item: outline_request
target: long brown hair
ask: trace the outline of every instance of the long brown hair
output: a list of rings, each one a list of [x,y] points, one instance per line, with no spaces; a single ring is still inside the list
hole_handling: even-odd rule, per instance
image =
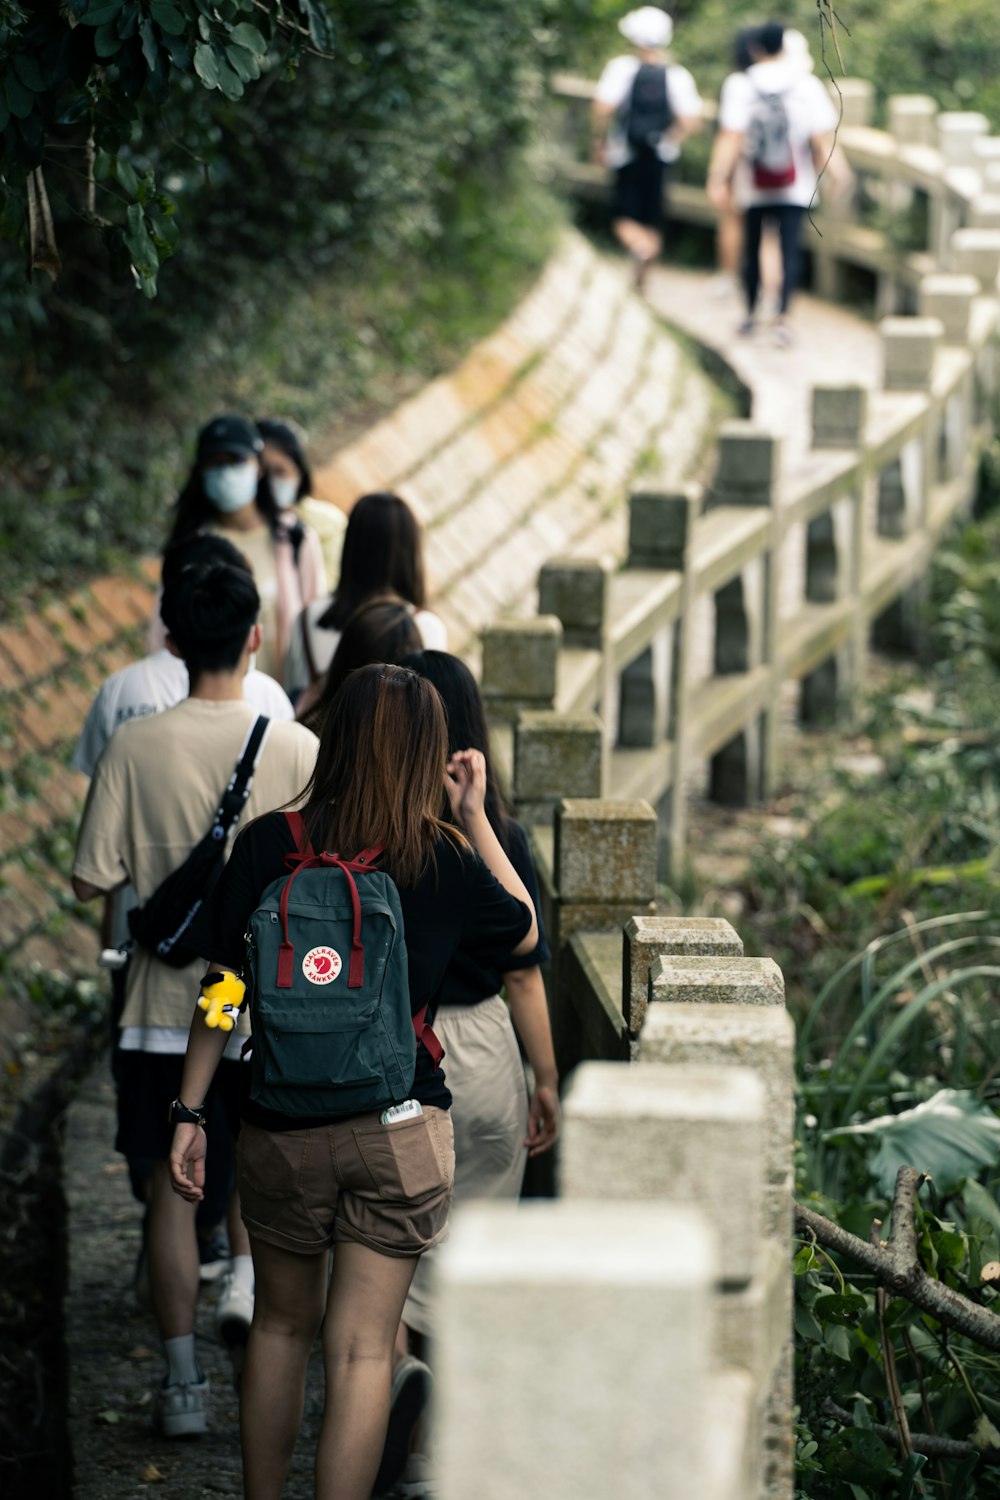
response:
[[[421,649],[421,637],[415,622],[413,608],[398,595],[388,592],[373,596],[360,605],[348,621],[332,658],[319,696],[315,703],[302,717],[302,722],[319,735],[329,706],[349,674],[362,667],[377,663],[397,664],[406,656]]]
[[[465,847],[463,835],[439,816],[447,756],[447,726],[441,699],[433,685],[412,671],[384,663],[358,668],[344,683],[325,715],[314,773],[306,789],[304,819],[313,846],[353,858],[366,847],[383,846],[385,861],[399,886],[413,886],[433,859],[434,845],[443,834]]]
[[[420,610],[425,606],[425,581],[420,524],[402,497],[388,492],[374,492],[360,497],[351,509],[343,541],[339,584],[329,606],[319,622],[322,628],[343,630],[349,618],[365,598],[378,591],[392,590]]]

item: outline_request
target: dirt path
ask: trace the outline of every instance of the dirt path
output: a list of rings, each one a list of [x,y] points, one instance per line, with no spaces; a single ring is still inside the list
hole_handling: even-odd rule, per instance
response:
[[[70,1434],[74,1467],[74,1496],[79,1500],[135,1500],[160,1493],[176,1500],[205,1500],[242,1494],[237,1405],[227,1358],[213,1337],[212,1318],[216,1290],[203,1287],[197,1315],[198,1358],[211,1381],[210,1432],[200,1439],[166,1441],[153,1430],[153,1391],[162,1373],[159,1340],[151,1312],[139,1307],[131,1286],[140,1240],[141,1212],[131,1194],[123,1158],[114,1151],[114,1095],[105,1060],[91,1072],[70,1109],[66,1126],[64,1183],[71,1228],[69,1291],[66,1304],[66,1334],[70,1365]],[[285,1494],[287,1500],[311,1500],[313,1493],[311,1463],[322,1398],[322,1370],[316,1354],[307,1385],[306,1417]]]

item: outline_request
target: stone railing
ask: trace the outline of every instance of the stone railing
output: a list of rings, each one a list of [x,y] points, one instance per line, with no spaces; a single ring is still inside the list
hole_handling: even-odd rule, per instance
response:
[[[746,421],[722,424],[714,478],[704,492],[647,486],[631,494],[628,559],[617,572],[593,560],[553,559],[538,574],[539,616],[497,623],[483,634],[483,690],[489,704],[514,801],[528,821],[546,824],[559,797],[643,799],[659,810],[660,872],[678,871],[684,855],[686,792],[707,763],[707,786],[717,799],[735,804],[766,793],[775,780],[783,686],[798,682],[800,714],[806,722],[828,715],[863,681],[870,639],[904,644],[915,626],[914,600],[937,541],[974,497],[981,451],[993,434],[997,395],[996,335],[1000,322],[1000,230],[954,228],[950,238],[952,269],[923,275],[916,288],[917,316],[888,315],[880,323],[884,360],[883,387],[823,386],[811,391],[811,450],[785,468],[781,436]],[[950,212],[974,171],[950,166],[934,177],[942,214]],[[898,145],[892,160],[909,161],[942,153]],[[552,839],[543,825],[538,836],[544,857]],[[983,214],[989,194],[970,199]],[[982,154],[993,138],[974,138]]]
[[[809,244],[816,291],[835,301],[842,293],[844,267],[855,266],[875,278],[874,306],[879,315],[917,310],[924,276],[941,271],[985,277],[993,284],[1000,261],[1000,136],[992,136],[988,119],[976,112],[942,112],[930,96],[891,96],[886,103],[886,130],[873,129],[874,88],[866,79],[842,78],[829,86],[841,116],[838,137],[856,177],[850,197],[816,209],[815,219],[821,235]],[[608,194],[608,173],[586,160],[589,142],[589,113],[595,84],[584,79],[561,74],[553,82],[553,94],[560,110],[556,175],[567,191],[602,202]],[[670,216],[677,221],[710,226],[718,219],[702,185],[682,181],[670,185]],[[705,100],[705,124],[715,122],[716,105]]]
[[[790,1230],[791,1226],[793,1026],[784,1005],[782,974],[771,960],[743,958],[740,938],[725,921],[654,919],[635,917],[616,941],[620,977],[613,1006],[638,1029],[635,1063],[587,1062],[577,1069],[566,1102],[559,1200],[520,1205],[474,1205],[459,1211],[440,1274],[439,1447],[444,1497],[588,1497],[695,1496],[707,1500],[789,1500],[793,1490]],[[600,981],[581,972],[577,981],[598,1013],[609,997],[595,993]]]

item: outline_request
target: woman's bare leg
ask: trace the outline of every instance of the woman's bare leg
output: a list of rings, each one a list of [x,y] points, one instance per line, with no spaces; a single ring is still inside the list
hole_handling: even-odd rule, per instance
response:
[[[302,1418],[306,1370],[310,1351],[322,1321],[326,1299],[328,1254],[298,1255],[263,1242],[250,1233],[256,1282],[256,1298],[241,1386],[241,1426],[245,1500],[280,1500]]]
[[[323,1331],[324,1358],[326,1371],[326,1400],[316,1460],[316,1500],[368,1500],[380,1462],[387,1428],[393,1351],[404,1303],[416,1263],[416,1258],[391,1258],[356,1243],[337,1244]]]

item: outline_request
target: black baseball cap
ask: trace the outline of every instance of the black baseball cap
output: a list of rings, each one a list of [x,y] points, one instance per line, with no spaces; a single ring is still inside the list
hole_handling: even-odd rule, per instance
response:
[[[229,452],[246,457],[258,455],[263,447],[263,443],[254,425],[245,419],[235,415],[222,415],[215,418],[201,430],[198,436],[196,457],[199,462],[211,453]]]

